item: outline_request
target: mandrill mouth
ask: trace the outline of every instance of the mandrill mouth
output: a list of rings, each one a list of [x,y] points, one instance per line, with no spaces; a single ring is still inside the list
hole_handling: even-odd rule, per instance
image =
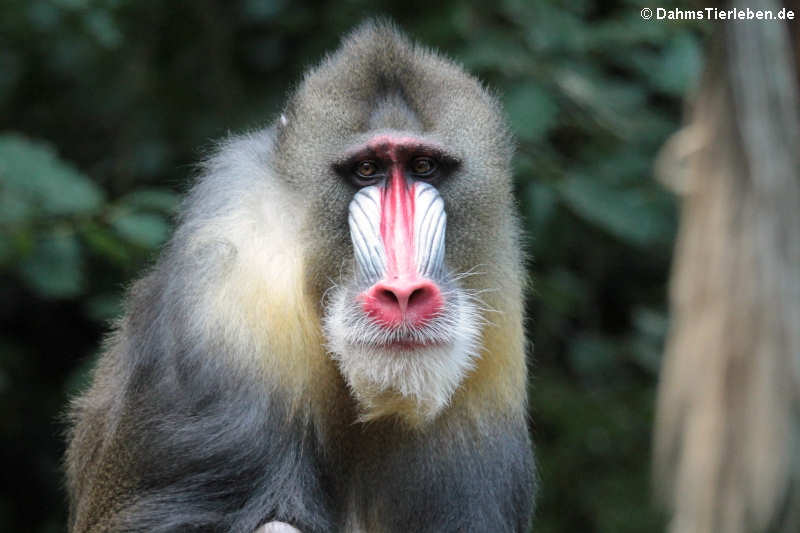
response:
[[[394,343],[384,347],[388,348],[397,349],[403,351],[415,351],[436,346],[438,345],[433,344],[428,344],[411,341],[398,341]]]
[[[412,300],[404,313],[397,308],[401,305],[386,295],[390,302],[370,300],[363,300],[363,292],[354,301],[351,297],[344,297],[349,303],[342,302],[341,307],[348,310],[343,313],[343,323],[346,327],[346,338],[349,345],[354,347],[388,349],[405,352],[422,350],[428,348],[441,348],[452,344],[454,340],[453,331],[455,325],[457,313],[452,305],[446,306],[441,292],[436,294],[437,301],[435,311],[414,310],[415,306],[430,306],[430,302],[421,301],[415,304]]]

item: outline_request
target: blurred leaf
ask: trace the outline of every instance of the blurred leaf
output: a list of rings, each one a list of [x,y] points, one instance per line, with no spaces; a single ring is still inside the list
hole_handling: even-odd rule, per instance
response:
[[[553,190],[549,185],[538,182],[533,182],[528,185],[526,189],[528,209],[527,213],[528,217],[533,223],[534,229],[543,226],[550,218],[556,209],[557,196]]]
[[[3,181],[3,177],[0,173],[0,223],[11,224],[22,222],[35,216],[36,210],[27,197],[11,187],[6,186]]]
[[[87,224],[82,231],[82,235],[86,243],[91,250],[102,257],[123,265],[127,263],[130,259],[131,254],[126,243],[119,237],[110,230],[96,224]]]
[[[585,29],[590,47],[594,50],[608,51],[611,55],[608,59],[615,62],[621,60],[625,60],[629,54],[621,54],[617,53],[621,47],[631,48],[635,51],[641,50],[641,45],[660,45],[675,30],[668,24],[643,24],[640,14],[640,9],[636,8],[625,13],[621,16],[598,21],[594,24],[587,25]]]
[[[20,206],[10,216],[11,220],[24,216],[30,216],[31,208],[41,209],[44,214],[59,215],[90,212],[99,208],[103,201],[103,193],[92,181],[69,164],[57,157],[54,150],[47,144],[32,141],[15,134],[0,135],[0,193],[0,205],[7,207],[15,203]],[[9,213],[2,213],[0,220],[9,218]]]
[[[627,146],[617,151],[604,150],[591,147],[581,151],[582,160],[591,162],[581,169],[580,174],[588,176],[596,176],[598,180],[616,188],[646,184],[651,178],[653,161],[642,154],[641,150],[634,150]]]
[[[244,0],[241,2],[242,16],[249,22],[260,22],[271,19],[279,14],[285,8],[286,0]]]
[[[88,9],[89,0],[51,0],[51,3],[62,8],[66,10],[79,11]]]
[[[33,0],[27,4],[27,20],[30,22],[34,29],[46,32],[56,27],[61,22],[61,12],[53,3],[43,0]]]
[[[158,138],[143,139],[131,147],[132,151],[131,158],[132,169],[137,175],[146,176],[156,176],[163,172],[168,163],[170,147],[168,143],[162,139]]]
[[[651,244],[669,235],[671,224],[662,211],[655,206],[641,190],[631,188],[623,189],[614,189],[600,181],[583,175],[574,174],[556,186],[563,201],[578,215],[606,230],[625,242],[641,246]]]
[[[112,293],[103,293],[91,296],[86,302],[88,316],[93,320],[97,322],[107,322],[119,316],[122,311],[122,307],[121,294],[116,292]]]
[[[556,72],[556,80],[563,93],[577,105],[589,111],[595,121],[599,122],[602,127],[620,137],[629,136],[637,112],[644,107],[647,97],[644,87],[639,84],[597,72],[597,67],[584,64],[566,64]]]
[[[105,10],[97,8],[89,9],[84,18],[84,22],[88,30],[101,45],[106,48],[113,49],[121,45],[124,37],[116,25],[109,12]]]
[[[580,336],[571,343],[569,353],[569,360],[572,368],[579,374],[587,379],[599,379],[613,371],[613,368],[617,361],[621,348],[620,344],[604,337],[589,334]]]
[[[546,90],[532,82],[514,88],[506,98],[506,105],[512,127],[519,138],[526,141],[533,142],[541,139],[555,123],[558,112],[558,105]]]
[[[537,20],[546,20],[545,24],[532,24],[525,28],[527,41],[535,50],[541,53],[582,53],[586,48],[587,42],[583,21],[568,10],[544,2],[538,2],[534,13]]]
[[[631,352],[635,363],[655,377],[657,376],[661,366],[661,358],[664,348],[664,343],[668,326],[668,319],[665,313],[646,308],[638,308],[633,311],[633,320],[634,332],[631,344]]]
[[[651,71],[657,87],[667,93],[680,96],[696,82],[702,62],[700,48],[695,38],[689,34],[680,34],[671,41],[665,50],[661,51],[661,63],[658,67]]]
[[[626,140],[627,144],[643,154],[651,154],[651,161],[655,159],[655,154],[670,135],[676,131],[676,123],[663,111],[651,106],[645,106],[637,112],[630,122],[631,127],[630,130],[631,134]],[[653,171],[649,170],[648,175]]]
[[[118,234],[132,243],[148,248],[155,248],[161,244],[166,240],[169,230],[169,226],[163,217],[155,214],[141,213],[127,213],[122,215],[114,217],[111,222],[112,226]]]
[[[36,236],[36,231],[32,228],[23,226],[11,228],[4,232],[0,233],[0,240],[3,244],[3,251],[2,263],[11,263],[17,260],[21,257],[30,254],[34,248]]]
[[[640,307],[634,310],[633,315],[633,323],[636,331],[649,338],[658,342],[662,341],[666,336],[669,323],[667,315],[663,312],[652,309]]]
[[[460,61],[471,71],[482,71],[491,70],[506,73],[521,73],[530,72],[533,66],[530,55],[520,48],[519,43],[510,39],[508,34],[504,32],[497,32],[485,31],[477,35],[473,34],[459,55]]]
[[[139,210],[151,210],[173,215],[177,210],[180,203],[181,197],[177,194],[166,189],[141,189],[126,195],[119,200],[119,204]]]
[[[74,235],[62,233],[51,233],[36,244],[31,254],[22,260],[18,267],[21,276],[28,286],[45,298],[66,298],[78,296],[83,288],[83,282],[82,261],[79,244]]]
[[[560,268],[552,272],[539,276],[536,280],[535,287],[538,298],[547,304],[549,313],[559,313],[565,315],[575,314],[583,305],[589,293],[589,289],[585,282],[566,269]]]

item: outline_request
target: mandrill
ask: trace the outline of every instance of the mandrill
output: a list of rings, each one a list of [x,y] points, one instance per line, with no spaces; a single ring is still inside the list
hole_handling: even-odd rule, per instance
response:
[[[272,127],[223,141],[185,199],[176,229],[154,267],[130,289],[124,314],[95,369],[91,387],[73,401],[66,461],[72,533],[129,532],[240,532],[269,531],[397,533],[418,532],[528,532],[531,518],[534,482],[532,453],[526,416],[526,343],[523,328],[523,267],[510,173],[513,142],[497,99],[453,62],[408,40],[390,22],[368,22],[344,39],[340,49],[307,74]]]

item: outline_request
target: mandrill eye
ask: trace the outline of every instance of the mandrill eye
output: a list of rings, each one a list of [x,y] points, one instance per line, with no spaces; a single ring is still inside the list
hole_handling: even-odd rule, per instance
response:
[[[434,160],[428,157],[418,157],[413,160],[411,164],[411,171],[416,175],[424,177],[424,176],[428,176],[433,173],[436,169],[436,164]]]
[[[378,172],[378,168],[375,162],[370,160],[366,160],[358,163],[356,167],[356,173],[360,178],[369,179],[374,178]]]

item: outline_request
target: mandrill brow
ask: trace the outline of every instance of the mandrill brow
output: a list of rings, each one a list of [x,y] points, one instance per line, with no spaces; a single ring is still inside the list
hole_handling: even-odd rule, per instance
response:
[[[340,49],[309,71],[290,96],[274,125],[222,141],[188,193],[174,233],[154,266],[129,290],[124,313],[93,372],[91,386],[71,402],[66,468],[71,533],[138,532],[270,533],[528,532],[533,507],[534,467],[527,418],[526,340],[523,328],[523,260],[510,171],[513,142],[502,110],[493,95],[457,64],[411,41],[389,22],[371,20],[343,39]]]

